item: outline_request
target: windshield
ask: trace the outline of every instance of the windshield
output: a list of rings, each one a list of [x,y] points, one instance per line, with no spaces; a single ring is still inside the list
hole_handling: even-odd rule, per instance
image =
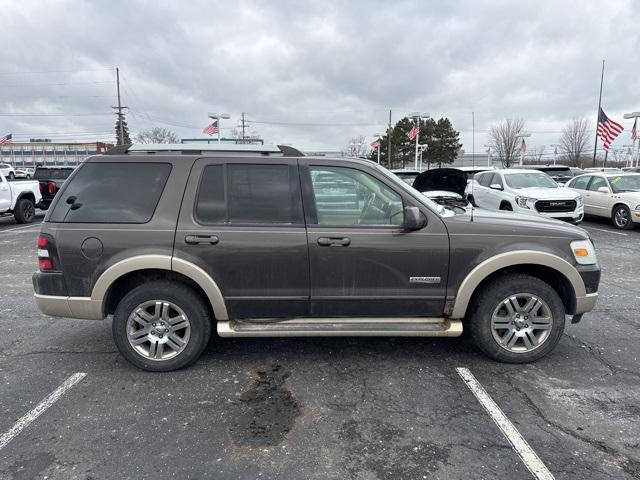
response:
[[[558,186],[548,175],[543,172],[525,172],[521,173],[510,173],[504,175],[507,185],[511,188],[515,189],[539,187],[546,188],[558,188]]]
[[[631,192],[640,192],[640,175],[630,175],[626,176],[618,176],[608,177],[609,182],[614,193]]]
[[[37,168],[34,174],[34,179],[39,180],[64,180],[69,177],[73,170],[69,168],[61,168],[57,169],[53,168],[47,168],[45,169]]]
[[[429,199],[420,192],[409,185],[387,169],[378,164],[374,166],[394,184],[409,193],[414,198],[425,205],[433,211],[442,216],[447,216],[451,214],[450,210],[448,214],[444,214],[447,210],[444,207]]]

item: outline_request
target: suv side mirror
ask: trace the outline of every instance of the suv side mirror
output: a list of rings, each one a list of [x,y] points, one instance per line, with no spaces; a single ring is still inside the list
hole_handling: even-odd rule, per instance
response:
[[[418,207],[412,206],[406,206],[404,209],[404,218],[403,229],[406,231],[413,231],[418,230],[426,226],[427,222],[426,218],[420,211]]]
[[[601,186],[603,187],[599,187],[597,191],[601,193],[609,194],[610,192],[609,188],[605,186]]]
[[[491,184],[490,187],[491,189],[498,190],[503,190],[503,187],[499,184]]]

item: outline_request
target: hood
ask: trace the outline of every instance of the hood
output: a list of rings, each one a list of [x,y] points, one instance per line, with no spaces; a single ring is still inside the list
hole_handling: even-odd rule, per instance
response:
[[[451,168],[436,168],[438,169],[428,170],[420,174],[414,181],[412,186],[420,192],[437,191],[448,191],[453,192],[463,197],[467,183],[467,177],[466,173],[460,170]]]
[[[577,199],[580,195],[578,192],[564,188],[550,188],[531,187],[527,188],[513,189],[511,191],[519,196],[538,199],[539,200],[570,200]]]

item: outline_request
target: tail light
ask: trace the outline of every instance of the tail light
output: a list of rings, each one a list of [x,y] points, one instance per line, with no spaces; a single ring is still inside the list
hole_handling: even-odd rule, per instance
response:
[[[55,270],[54,259],[55,261],[56,253],[53,238],[45,234],[39,234],[37,241],[37,247],[38,263],[40,271],[46,272]]]
[[[57,185],[53,182],[49,182],[47,186],[49,194],[51,195],[55,195],[57,191]]]

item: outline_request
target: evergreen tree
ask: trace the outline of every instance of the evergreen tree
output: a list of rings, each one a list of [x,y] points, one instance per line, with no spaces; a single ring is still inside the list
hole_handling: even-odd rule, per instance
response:
[[[128,126],[124,115],[118,115],[115,125],[116,137],[116,145],[130,144],[132,143],[129,134]],[[122,123],[122,129],[119,127]]]
[[[453,129],[453,126],[448,118],[440,118],[437,122],[430,118],[423,122],[423,126],[426,131],[426,136],[423,137],[423,130],[421,127],[421,137],[426,139],[427,149],[423,155],[423,164],[437,164],[439,168],[444,164],[450,164],[454,162],[462,145],[459,141],[459,132]]]

